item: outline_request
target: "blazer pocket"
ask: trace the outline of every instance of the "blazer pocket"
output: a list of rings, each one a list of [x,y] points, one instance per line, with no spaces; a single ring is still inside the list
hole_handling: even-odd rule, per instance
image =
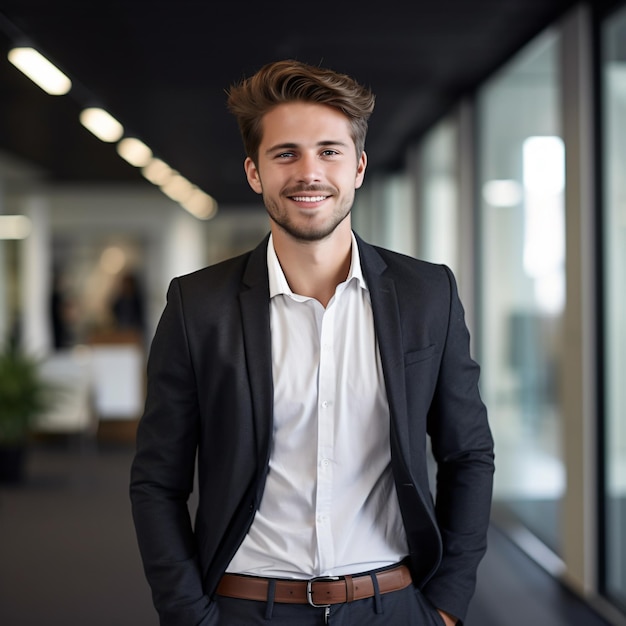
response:
[[[412,351],[405,353],[404,358],[405,367],[419,362],[424,361],[432,357],[435,351],[435,344],[431,344],[431,345],[425,348],[418,350]]]

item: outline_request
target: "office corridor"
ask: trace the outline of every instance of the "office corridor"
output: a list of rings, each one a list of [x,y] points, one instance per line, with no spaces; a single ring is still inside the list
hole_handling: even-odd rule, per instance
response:
[[[129,444],[56,441],[35,444],[29,455],[27,483],[19,487],[0,487],[0,625],[5,626],[152,626],[158,623],[151,605],[149,590],[144,580],[131,521],[127,485],[133,449]],[[496,528],[490,531],[490,549],[480,568],[477,593],[466,626],[603,626],[608,624],[551,578],[508,541]]]

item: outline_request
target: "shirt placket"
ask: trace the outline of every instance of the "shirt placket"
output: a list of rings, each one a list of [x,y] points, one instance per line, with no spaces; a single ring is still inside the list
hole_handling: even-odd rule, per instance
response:
[[[334,567],[334,547],[332,535],[331,517],[333,494],[333,475],[335,463],[334,454],[334,427],[337,386],[335,348],[335,330],[336,302],[331,302],[322,315],[320,330],[320,346],[317,413],[318,424],[317,471],[317,482],[315,512],[320,575]]]

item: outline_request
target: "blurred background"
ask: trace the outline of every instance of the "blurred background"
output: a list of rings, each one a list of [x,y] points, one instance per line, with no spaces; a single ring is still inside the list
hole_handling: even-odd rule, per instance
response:
[[[368,172],[353,209],[353,228],[368,241],[451,267],[456,274],[472,336],[472,351],[482,366],[481,390],[491,415],[497,466],[490,543],[467,626],[577,625],[626,624],[626,176],[626,3],[622,0],[441,0],[436,3],[373,2],[347,3],[216,3],[112,0],[99,6],[67,0],[1,0],[0,5],[0,623],[8,625],[157,624],[136,548],[127,491],[136,428],[143,406],[145,360],[171,278],[251,249],[269,230],[265,210],[244,179],[243,150],[235,121],[225,109],[225,89],[270,61],[288,57],[349,73],[378,96],[367,140]]]

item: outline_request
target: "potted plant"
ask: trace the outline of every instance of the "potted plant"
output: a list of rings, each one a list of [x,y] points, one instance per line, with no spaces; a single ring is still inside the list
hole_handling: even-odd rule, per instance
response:
[[[16,341],[9,341],[6,347],[0,354],[0,483],[13,483],[20,482],[22,478],[26,448],[34,418],[50,407],[54,400],[54,388],[40,377],[39,362],[26,354],[19,348]]]

